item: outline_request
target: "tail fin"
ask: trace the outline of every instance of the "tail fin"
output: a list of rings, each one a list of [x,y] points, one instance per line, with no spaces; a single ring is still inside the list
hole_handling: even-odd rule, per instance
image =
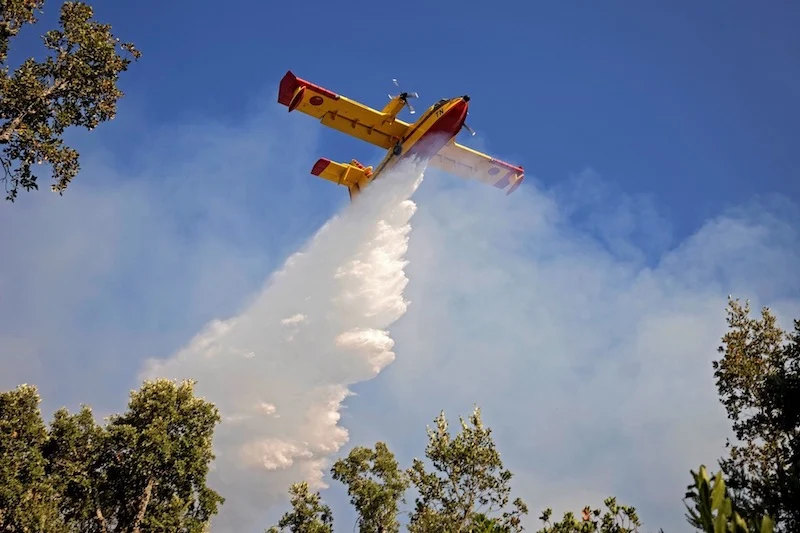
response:
[[[342,163],[338,163],[325,158],[321,158],[316,162],[311,171],[311,174],[349,188],[351,201],[353,199],[362,186],[367,184],[372,178],[372,167],[366,167],[354,159],[350,164]]]

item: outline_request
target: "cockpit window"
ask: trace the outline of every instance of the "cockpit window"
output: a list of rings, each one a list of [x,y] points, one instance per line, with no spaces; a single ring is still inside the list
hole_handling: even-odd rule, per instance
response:
[[[434,104],[433,108],[434,110],[439,108],[443,106],[444,104],[448,102],[448,100],[447,98],[443,98]]]

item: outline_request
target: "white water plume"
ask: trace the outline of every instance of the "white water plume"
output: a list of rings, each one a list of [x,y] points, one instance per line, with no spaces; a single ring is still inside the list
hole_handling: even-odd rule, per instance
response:
[[[197,379],[197,393],[216,404],[223,418],[214,435],[215,458],[209,483],[227,499],[214,525],[214,531],[246,531],[250,525],[264,528],[263,513],[273,503],[283,500],[290,483],[306,479],[315,489],[324,488],[323,478],[330,454],[336,453],[348,440],[348,430],[338,425],[341,403],[350,393],[348,385],[373,378],[394,359],[393,341],[385,329],[404,314],[408,304],[402,296],[407,280],[404,271],[410,220],[416,208],[410,197],[422,181],[424,165],[412,161],[373,182],[355,201],[322,227],[302,252],[290,256],[281,270],[273,274],[249,306],[235,318],[213,321],[184,348],[167,360],[149,361],[143,378]]]

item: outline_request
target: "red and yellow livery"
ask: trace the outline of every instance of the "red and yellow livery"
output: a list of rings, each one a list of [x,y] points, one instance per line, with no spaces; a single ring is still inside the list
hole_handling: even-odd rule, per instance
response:
[[[369,107],[299,78],[289,71],[280,82],[278,102],[288,107],[289,112],[297,110],[319,119],[322,124],[387,150],[386,156],[376,168],[366,167],[353,159],[350,163],[339,163],[323,158],[318,160],[312,169],[312,174],[347,187],[352,199],[369,183],[404,158],[412,155],[429,160],[429,165],[467,179],[475,179],[505,190],[507,195],[518,189],[524,178],[524,169],[496,159],[455,142],[455,137],[465,125],[469,102],[469,96],[442,99],[430,107],[413,123],[408,123],[396,117],[407,103],[408,93],[402,93],[392,98],[381,111]]]

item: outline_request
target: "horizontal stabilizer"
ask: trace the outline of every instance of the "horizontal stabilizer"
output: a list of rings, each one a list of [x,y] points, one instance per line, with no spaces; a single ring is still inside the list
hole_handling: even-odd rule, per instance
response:
[[[311,174],[349,188],[359,184],[369,182],[372,176],[372,167],[365,167],[355,160],[350,164],[337,163],[326,158],[321,158],[316,162],[311,171]]]

